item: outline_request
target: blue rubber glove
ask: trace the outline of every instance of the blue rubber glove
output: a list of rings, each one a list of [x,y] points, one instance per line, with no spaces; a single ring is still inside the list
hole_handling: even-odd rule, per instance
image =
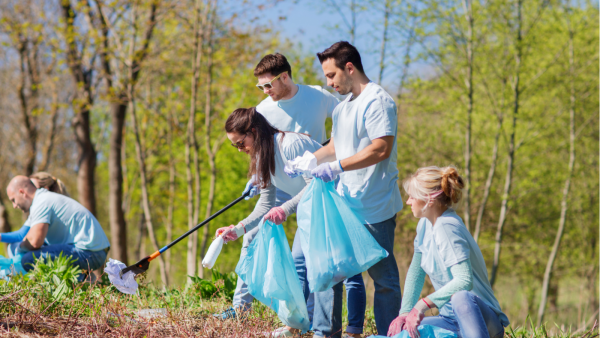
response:
[[[290,178],[294,178],[300,176],[301,174],[301,172],[294,170],[287,168],[289,167],[284,167],[284,171]]]
[[[259,187],[255,186],[254,187],[255,175],[253,175],[246,185],[246,186],[242,194],[243,196],[246,192],[250,191],[250,194],[244,198],[246,199],[244,200],[249,200],[249,199],[254,197],[260,193]]]
[[[321,179],[325,182],[329,182],[335,180],[338,175],[343,172],[340,161],[333,161],[335,162],[324,163],[318,166],[311,171],[311,175],[317,178]]]

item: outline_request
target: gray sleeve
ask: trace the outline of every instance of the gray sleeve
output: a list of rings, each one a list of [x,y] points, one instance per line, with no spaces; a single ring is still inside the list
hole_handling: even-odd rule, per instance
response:
[[[310,177],[307,177],[303,175],[304,176],[302,176],[306,183],[306,186],[296,195],[291,199],[286,202],[281,206],[284,210],[286,214],[288,217],[292,214],[296,212],[297,207],[305,191],[312,180],[314,178]]]
[[[276,190],[275,186],[271,184],[270,186],[264,189],[261,189],[260,197],[252,213],[246,218],[240,222],[245,226],[246,234],[256,227],[269,210],[275,206],[276,200]]]

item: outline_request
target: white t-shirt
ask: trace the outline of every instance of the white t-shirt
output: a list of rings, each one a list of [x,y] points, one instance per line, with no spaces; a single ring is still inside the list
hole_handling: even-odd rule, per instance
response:
[[[326,141],[325,121],[327,117],[331,117],[334,109],[339,102],[337,98],[330,93],[319,86],[314,86],[298,85],[298,91],[290,100],[285,100],[273,101],[271,97],[264,99],[256,108],[274,127],[282,131],[290,131],[307,134],[313,139],[320,143]]]
[[[473,276],[473,287],[471,291],[485,302],[498,316],[504,327],[510,324],[507,317],[502,311],[489,283],[486,265],[479,247],[467,229],[462,220],[453,209],[448,209],[437,219],[434,227],[425,217],[421,219],[417,227],[417,235],[414,241],[414,250],[422,254],[421,266],[430,278],[435,290],[438,290],[453,279],[450,267],[469,259],[471,263]],[[451,300],[440,309],[440,314],[454,319]]]
[[[372,140],[386,136],[394,136],[393,148],[389,158],[375,165],[365,168],[341,173],[337,190],[360,219],[365,223],[372,224],[384,221],[391,218],[403,208],[402,200],[397,182],[398,172],[396,165],[397,157],[396,137],[397,133],[397,109],[392,97],[380,86],[371,81],[362,93],[351,102],[351,94],[335,108],[333,115],[333,127],[332,136],[334,140],[335,151],[337,160],[342,160],[352,156],[371,144]]]
[[[48,231],[46,237],[46,243],[50,245],[61,244],[74,244],[76,248],[93,251],[98,251],[106,248],[110,246],[108,239],[99,223],[92,213],[76,201],[66,196],[40,188],[36,192],[30,208],[30,213],[28,222],[31,226],[42,223],[49,224]]]

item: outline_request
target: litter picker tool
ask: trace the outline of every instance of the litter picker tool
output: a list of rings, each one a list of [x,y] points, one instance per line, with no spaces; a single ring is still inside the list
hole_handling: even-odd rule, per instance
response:
[[[126,273],[130,271],[136,275],[144,272],[148,270],[150,262],[155,259],[167,250],[189,235],[208,223],[215,218],[242,200],[251,193],[248,191],[240,197],[235,200],[206,219],[202,222],[159,250],[144,258],[136,263],[125,268],[120,271],[120,278]]]

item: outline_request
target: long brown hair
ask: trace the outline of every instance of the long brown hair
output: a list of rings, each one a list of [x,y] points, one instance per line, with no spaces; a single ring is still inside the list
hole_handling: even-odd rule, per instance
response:
[[[264,116],[257,112],[255,107],[249,108],[237,108],[228,118],[225,125],[225,129],[228,134],[233,132],[245,135],[251,133],[254,137],[254,143],[250,154],[251,160],[249,171],[249,176],[256,175],[256,185],[263,189],[267,187],[271,184],[271,174],[275,174],[275,152],[274,135],[278,133],[282,133],[284,137],[284,133],[274,127],[266,120]]]

